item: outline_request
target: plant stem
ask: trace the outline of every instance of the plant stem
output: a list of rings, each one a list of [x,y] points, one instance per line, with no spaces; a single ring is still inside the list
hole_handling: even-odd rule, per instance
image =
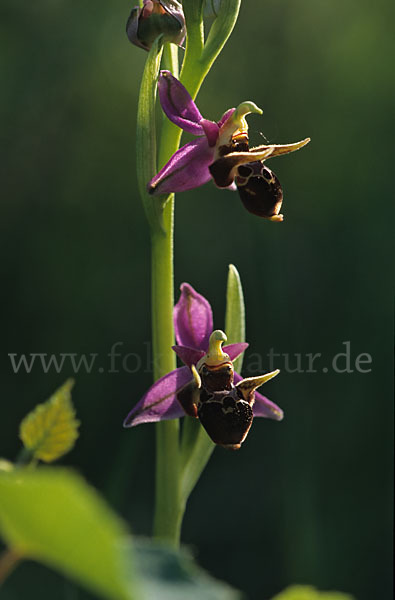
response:
[[[167,203],[164,210],[163,221],[164,232],[154,232],[151,236],[152,250],[152,319],[153,337],[154,379],[156,380],[174,369],[176,365],[175,355],[171,348],[174,343],[173,320],[173,226],[174,200],[172,197]],[[179,420],[171,420],[158,423],[156,427],[157,432],[156,455],[156,501],[154,527],[154,536],[165,540],[172,545],[178,546],[183,509],[180,503],[178,438],[179,440]]]
[[[174,344],[173,319],[173,223],[174,201],[173,196],[169,198],[165,207],[159,199],[149,196],[146,189],[147,184],[156,172],[156,152],[155,109],[157,83],[162,53],[162,41],[159,37],[151,48],[145,66],[141,84],[137,120],[137,170],[139,189],[150,226],[151,236],[152,288],[152,327],[154,370],[154,380],[158,379],[174,369],[176,365],[175,356],[170,347]],[[178,453],[179,421],[170,421],[157,424],[157,435],[156,502],[154,524],[154,535],[177,547],[179,542],[180,526],[183,512],[180,507]]]
[[[154,381],[176,368],[176,357],[171,348],[174,343],[173,316],[174,297],[173,250],[174,224],[174,193],[168,197],[164,210],[161,230],[151,228],[152,266],[152,318],[154,369]],[[185,506],[184,494],[181,494],[181,483],[179,441],[179,420],[171,420],[158,423],[156,427],[156,497],[154,527],[154,535],[175,546],[179,546],[181,524]],[[163,120],[159,149],[159,168],[178,150],[182,131],[167,119]],[[164,66],[173,72],[178,72],[178,63],[176,54],[169,44],[164,44]]]
[[[173,314],[174,299],[173,250],[174,224],[174,193],[168,197],[163,213],[162,230],[151,230],[152,290],[152,317],[154,372],[154,381],[176,368],[176,357],[171,348],[174,343]],[[179,546],[181,524],[184,510],[180,494],[179,459],[179,420],[171,420],[158,423],[156,427],[156,499],[154,525],[154,535],[175,547]],[[178,72],[178,60],[177,51],[168,44],[164,44],[164,65],[172,71]],[[162,132],[159,153],[159,162],[161,166],[171,156],[178,146],[173,151],[173,146]]]
[[[154,535],[177,547],[179,543],[183,514],[188,496],[210,456],[214,446],[203,432],[197,433],[198,444],[191,456],[191,462],[185,463],[185,457],[181,460],[179,440],[179,420],[159,422],[156,427],[156,493],[154,527]],[[151,228],[152,260],[152,315],[154,370],[154,381],[176,368],[175,355],[170,346],[174,345],[173,314],[174,299],[173,290],[173,280],[174,194],[170,194],[164,207],[162,229]],[[203,45],[200,25],[186,51],[180,78],[194,99],[208,70],[203,67],[199,60]],[[182,131],[166,118],[162,124],[158,156],[160,169],[178,149]],[[168,44],[164,44],[163,57],[165,67],[174,73],[178,73],[178,58],[175,50]],[[186,474],[190,466],[192,471]]]
[[[188,459],[181,455],[178,420],[162,421],[157,424],[156,465],[156,497],[154,527],[154,535],[176,547],[179,543],[182,519],[187,499],[210,456],[214,447],[203,431],[196,431],[196,424],[192,425],[191,436],[196,441],[188,452]],[[152,262],[152,316],[154,371],[154,380],[158,379],[174,369],[176,365],[175,355],[171,349],[174,344],[173,315],[174,298],[173,251],[174,219],[174,194],[170,194],[164,206],[161,227],[157,227],[156,205],[149,201],[145,203],[151,226]],[[237,19],[240,0],[227,0],[232,12],[232,18],[223,18],[212,37],[211,48],[207,48],[205,59],[201,60],[204,53],[203,0],[191,0],[184,3],[188,32],[185,55],[180,79],[194,99],[211,66],[230,34]],[[138,121],[140,125],[141,141],[138,145],[138,167],[140,159],[140,189],[142,197],[146,197],[145,184],[151,178],[146,176],[156,160],[155,143],[155,91],[152,86],[158,75],[159,66],[151,55],[151,72],[146,68],[147,75],[144,79],[146,86],[145,96],[150,99],[147,110],[142,101]],[[162,124],[158,158],[160,169],[178,149],[182,131],[166,118]],[[163,49],[163,66],[178,77],[178,49],[167,42]],[[145,165],[147,158],[142,149],[148,134],[150,141],[147,148],[150,165]],[[150,51],[159,55],[154,48]]]

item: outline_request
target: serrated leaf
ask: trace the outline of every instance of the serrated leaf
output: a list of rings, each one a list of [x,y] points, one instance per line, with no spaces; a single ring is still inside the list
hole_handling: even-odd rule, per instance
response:
[[[227,344],[245,342],[245,310],[243,292],[239,274],[235,266],[231,264],[229,267],[227,285],[226,304],[225,331],[228,339]],[[240,373],[242,367],[243,355],[242,355],[234,361],[235,370]]]
[[[133,593],[137,586],[133,565],[133,552],[129,542],[127,559],[123,550],[126,534],[123,524],[92,487],[87,484],[82,477],[69,470],[61,468],[42,467],[33,471],[26,468],[19,468],[10,473],[0,472],[0,534],[14,551],[27,558],[34,559],[74,579],[105,598],[117,600],[134,600],[141,597],[137,592]]]
[[[323,592],[315,589],[314,587],[301,585],[295,585],[288,588],[276,596],[271,600],[353,600],[353,597],[347,594],[341,592],[331,591]]]
[[[26,449],[30,451],[33,458],[47,462],[51,462],[59,458],[72,449],[77,438],[79,422],[75,418],[75,411],[71,399],[71,390],[74,384],[73,380],[69,379],[52,395],[48,401],[38,406],[24,418],[20,426],[20,437]]]

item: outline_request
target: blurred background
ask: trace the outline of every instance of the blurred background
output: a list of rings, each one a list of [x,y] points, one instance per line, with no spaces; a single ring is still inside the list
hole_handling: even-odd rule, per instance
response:
[[[251,144],[293,142],[310,135],[312,143],[300,153],[269,161],[284,187],[284,224],[269,223],[245,212],[237,194],[218,190],[212,185],[179,195],[176,202],[175,267],[176,297],[180,283],[186,280],[211,301],[217,329],[224,326],[227,265],[233,262],[239,269],[245,292],[249,349],[245,359],[245,376],[271,368],[268,352],[276,353],[273,365],[283,370],[263,391],[286,411],[283,423],[257,419],[240,453],[217,449],[189,501],[181,537],[205,569],[243,591],[250,600],[267,599],[289,584],[299,582],[352,593],[360,600],[391,599],[392,501],[392,299],[388,271],[392,239],[387,206],[391,191],[389,114],[394,91],[390,71],[392,21],[388,5],[361,0],[267,0],[261,3],[244,1],[236,29],[198,95],[199,108],[206,118],[217,120],[226,109],[250,98],[265,110],[262,116],[249,117]],[[129,43],[123,30],[132,5],[124,0],[38,0],[28,3],[17,0],[2,0],[0,7],[1,213],[1,455],[12,460],[19,451],[18,426],[24,415],[74,373],[68,359],[59,373],[52,367],[45,374],[38,360],[29,371],[14,369],[8,354],[48,353],[98,354],[93,370],[79,369],[73,396],[82,430],[75,450],[60,462],[79,469],[129,524],[134,534],[150,534],[154,491],[154,427],[147,425],[123,431],[122,420],[151,383],[150,350],[150,267],[148,230],[137,192],[135,166],[135,120],[139,83],[146,54]],[[4,587],[4,598],[91,598],[88,594],[46,568],[29,562],[19,567]],[[108,355],[116,343],[121,356],[111,370]],[[310,369],[307,354],[321,354]]]

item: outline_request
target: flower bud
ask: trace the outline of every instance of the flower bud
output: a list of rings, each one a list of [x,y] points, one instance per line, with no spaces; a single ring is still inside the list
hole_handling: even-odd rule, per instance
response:
[[[185,37],[185,20],[181,4],[176,0],[143,0],[143,7],[133,7],[126,26],[126,32],[130,42],[148,51],[157,37],[162,34],[164,41],[172,42],[180,46]]]

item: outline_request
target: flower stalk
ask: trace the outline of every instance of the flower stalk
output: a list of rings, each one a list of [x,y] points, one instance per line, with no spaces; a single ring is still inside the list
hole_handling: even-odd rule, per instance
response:
[[[172,323],[173,297],[173,226],[174,198],[170,198],[163,211],[163,231],[153,232],[151,236],[152,286],[152,323],[154,370],[154,380],[158,379],[175,368],[175,354],[170,350],[174,342],[174,335]],[[178,546],[183,509],[179,497],[179,453],[178,449],[179,427],[178,419],[157,424],[156,435],[156,500],[154,526],[154,535],[159,538],[165,539],[174,546]]]
[[[153,198],[148,195],[146,185],[157,171],[156,166],[157,150],[156,146],[155,109],[157,83],[163,51],[165,67],[178,77],[178,59],[177,48],[169,43],[163,44],[160,36],[150,49],[143,75],[140,91],[137,122],[137,166],[139,190],[142,198],[151,232],[152,335],[153,339],[154,379],[158,379],[175,369],[175,355],[171,349],[174,344],[173,315],[174,296],[173,287],[173,254],[174,194]],[[178,547],[181,524],[187,499],[215,446],[197,423],[188,423],[184,428],[181,445],[179,439],[179,421],[177,419],[157,423],[156,478],[156,499],[154,523],[154,536]],[[226,0],[224,8],[232,13],[232,18],[218,21],[221,26],[216,32],[217,43],[211,43],[205,49],[203,21],[203,0],[184,0],[183,5],[187,27],[186,49],[180,78],[195,98],[205,77],[230,34],[236,21],[241,0]],[[182,131],[166,118],[163,121],[158,153],[159,168],[178,150]]]
[[[157,39],[150,50],[143,75],[140,92],[137,125],[137,164],[139,188],[150,226],[151,238],[151,282],[152,328],[154,380],[158,379],[175,368],[175,357],[170,347],[174,344],[172,316],[174,302],[173,281],[173,247],[174,195],[172,194],[162,201],[150,198],[146,191],[146,184],[155,172],[157,148],[156,143],[155,110],[157,83],[163,49],[161,40]],[[177,547],[179,543],[180,531],[183,509],[179,497],[179,454],[178,450],[179,422],[175,420],[157,424],[156,435],[156,491],[155,502],[154,535]],[[160,156],[172,155],[173,147],[163,136],[158,150]],[[168,62],[171,57],[174,69],[175,56],[166,43],[164,51]]]

